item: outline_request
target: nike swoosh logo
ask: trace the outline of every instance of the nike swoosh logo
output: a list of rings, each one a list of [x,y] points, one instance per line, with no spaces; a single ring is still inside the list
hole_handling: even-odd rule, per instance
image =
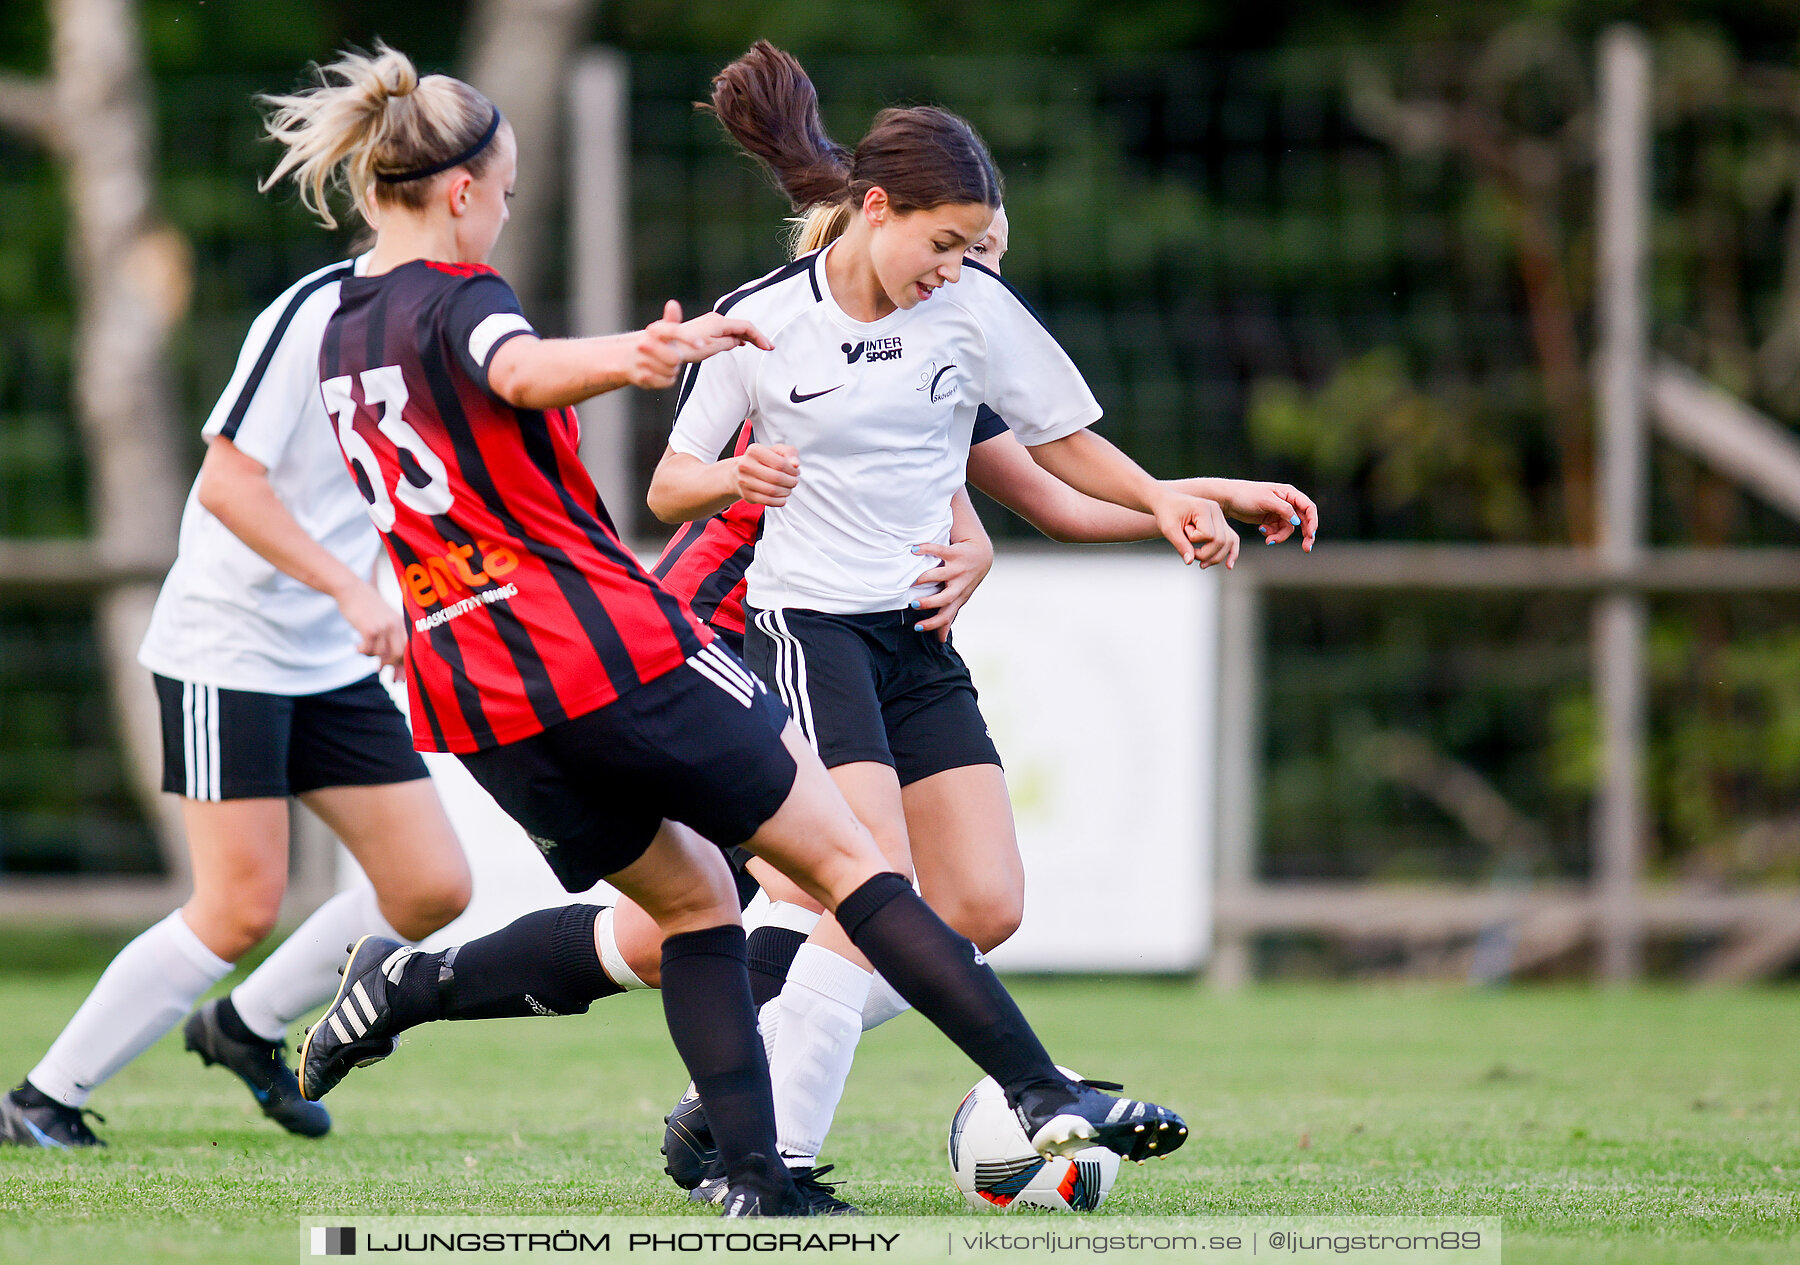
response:
[[[840,389],[843,384],[839,384],[823,391],[803,395],[799,393],[796,387],[790,389],[790,402],[797,404],[803,403]]]

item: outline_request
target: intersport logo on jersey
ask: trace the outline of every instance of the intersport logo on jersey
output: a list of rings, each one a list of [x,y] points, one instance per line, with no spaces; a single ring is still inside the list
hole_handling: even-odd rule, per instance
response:
[[[840,345],[848,364],[855,364],[860,361],[873,362],[900,359],[903,353],[901,337],[891,336],[884,338],[858,341],[854,344],[847,342]]]
[[[474,546],[446,544],[446,553],[441,556],[429,556],[404,568],[404,580],[409,593],[420,606],[428,608],[464,595],[471,591],[494,582],[517,568],[519,561],[514,551],[485,540],[478,540]]]

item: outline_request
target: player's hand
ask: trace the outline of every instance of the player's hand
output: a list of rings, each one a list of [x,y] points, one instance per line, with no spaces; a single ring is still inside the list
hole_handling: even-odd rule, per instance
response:
[[[1231,518],[1257,525],[1267,544],[1279,544],[1299,530],[1303,550],[1311,552],[1318,528],[1318,510],[1313,501],[1291,485],[1219,478],[1211,482],[1208,489],[1218,491],[1217,499]]]
[[[395,611],[372,585],[359,581],[338,596],[337,601],[340,612],[358,636],[358,652],[376,657],[383,666],[395,667],[402,662],[406,644],[406,633],[403,617]]]
[[[672,386],[683,364],[698,361],[748,343],[765,350],[773,350],[773,344],[749,321],[712,312],[683,323],[680,303],[670,299],[665,305],[663,318],[651,324],[634,337],[628,379],[632,385],[647,389],[660,389]]]
[[[1239,548],[1239,538],[1226,520],[1223,508],[1216,502],[1164,488],[1154,497],[1152,509],[1159,531],[1176,549],[1186,563],[1197,563],[1204,568],[1222,563],[1229,569],[1235,566]]]
[[[771,445],[752,443],[736,461],[732,474],[739,498],[754,504],[772,507],[784,506],[792,489],[797,485],[800,468],[795,447],[783,444]]]
[[[991,569],[994,559],[991,541],[983,535],[977,539],[954,541],[947,545],[928,543],[913,546],[916,553],[933,556],[941,560],[940,565],[924,572],[914,581],[915,585],[935,584],[940,586],[936,592],[916,600],[911,604],[922,614],[915,627],[922,631],[936,631],[940,641],[948,641],[951,626],[961,609]]]

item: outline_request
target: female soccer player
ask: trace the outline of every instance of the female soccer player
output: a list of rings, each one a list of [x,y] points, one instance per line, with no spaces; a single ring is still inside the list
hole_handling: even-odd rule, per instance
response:
[[[1005,1087],[1034,1146],[1051,1153],[1097,1142],[1138,1158],[1171,1150],[1186,1134],[1177,1116],[1151,1104],[1118,1100],[1060,1074],[995,976],[886,863],[797,729],[754,677],[622,548],[577,454],[570,405],[607,389],[673,384],[678,367],[747,343],[774,349],[751,322],[716,312],[682,324],[676,304],[644,332],[599,339],[539,340],[506,284],[483,264],[502,228],[516,163],[512,137],[493,103],[459,80],[418,75],[399,53],[340,57],[315,89],[280,99],[269,130],[287,149],[271,179],[291,175],[315,209],[336,180],[376,231],[366,275],[346,280],[321,348],[322,391],[345,453],[400,573],[408,623],[407,681],[422,747],[452,751],[537,841],[565,885],[576,891],[604,876],[646,910],[664,933],[660,981],[671,1033],[699,1091],[730,1176],[727,1216],[805,1210],[775,1151],[773,1108],[744,965],[744,939],[727,864],[706,838],[750,847],[835,912],[848,937],[899,991]],[[429,1019],[567,1012],[611,991],[595,940],[597,909],[575,906],[532,914],[490,937],[430,955],[373,935],[354,946],[339,993],[302,1048],[302,1087],[315,1099],[352,1068],[390,1055],[398,1031]]]
[[[40,1063],[0,1103],[0,1140],[51,1147],[98,1145],[81,1114],[91,1092],[168,1030],[274,926],[287,882],[288,796],[300,797],[345,842],[372,882],[330,898],[230,994],[195,1010],[184,1030],[189,1050],[240,1075],[266,1114],[297,1134],[316,1137],[330,1129],[329,1113],[304,1099],[282,1055],[287,1024],[332,998],[345,942],[371,932],[410,942],[435,931],[461,912],[470,897],[469,869],[401,716],[374,674],[402,654],[405,628],[369,581],[381,545],[344,467],[318,394],[319,339],[352,263],[345,261],[302,278],[254,320],[232,378],[202,431],[210,446],[183,513],[178,556],[160,593],[139,659],[153,671],[162,706],[166,791],[179,795],[195,883],[189,902],[124,948]]]
[[[935,910],[985,950],[1009,938],[1023,913],[1023,881],[1010,814],[988,825],[992,841],[967,837],[972,826],[945,805],[952,779],[938,774],[900,788],[909,840],[920,857],[968,856],[967,873],[935,877],[927,891]],[[968,466],[969,481],[1056,540],[1098,542],[1152,539],[1159,535],[1151,517],[1082,494],[1043,470],[992,411],[982,406],[974,422]],[[656,564],[656,572],[722,632],[742,636],[744,581],[767,507],[741,500],[708,519],[683,525]],[[807,933],[816,925],[818,906],[758,861],[747,868],[767,888],[772,903],[749,940],[751,974],[766,1041],[780,1041],[781,1008],[766,1005],[774,996],[810,1014],[817,1007],[805,984],[784,991],[785,976]],[[919,626],[947,638],[949,623],[992,562],[991,547],[959,517],[948,546],[923,545],[944,562],[918,577],[918,584],[944,587],[919,603],[930,614]],[[823,1140],[837,1096],[808,1085],[787,1085],[778,1074],[775,1085],[781,1142],[803,1190],[811,1192],[820,1173],[810,1162]],[[1317,530],[1317,511],[1310,499],[1290,485],[1258,485],[1214,479],[1189,479],[1175,485],[1198,496],[1213,496],[1239,507],[1259,497],[1266,510],[1259,529],[1272,544],[1298,531],[1307,550]],[[690,1091],[669,1115],[663,1149],[670,1175],[701,1198],[718,1193],[718,1172],[707,1173],[711,1150],[702,1110]],[[820,1030],[803,1019],[787,1038],[831,1047],[798,1051],[791,1065],[812,1070],[832,1061],[846,1071],[858,1032],[843,1017]],[[794,254],[819,250],[841,234],[849,216],[847,204],[820,204],[795,219]],[[1005,207],[964,257],[997,271],[1008,247]],[[645,960],[643,917],[623,905],[617,912],[618,954],[629,966]],[[864,1004],[861,1031],[880,1025],[904,1007],[877,977]],[[751,440],[746,425],[732,454],[742,458]]]
[[[843,217],[843,232],[828,246],[726,297],[718,311],[749,315],[777,346],[736,348],[688,372],[672,437],[650,490],[650,506],[663,519],[701,518],[740,498],[779,509],[767,515],[747,573],[747,662],[780,692],[842,790],[898,870],[916,867],[922,893],[983,949],[1012,933],[1022,901],[1022,880],[1004,781],[961,658],[922,626],[917,542],[946,540],[977,414],[985,404],[1007,420],[1038,464],[1081,491],[1147,513],[1187,561],[1231,562],[1237,545],[1218,505],[1156,482],[1086,428],[1100,412],[1080,375],[1029,309],[994,273],[961,257],[987,230],[999,201],[997,173],[969,124],[938,109],[885,110],[852,155],[825,137],[811,85],[794,59],[762,42],[717,77],[711,106],[739,145],[768,166],[797,209],[826,204]],[[871,988],[871,974],[827,919],[791,966],[772,1058],[779,1102],[793,1090],[828,1121]],[[1287,534],[1302,508],[1267,485],[1218,481],[1209,493],[1235,515]],[[741,456],[713,460],[744,417],[757,437]],[[789,1162],[809,1170],[817,1138],[791,1147],[782,1125]],[[904,790],[931,783],[931,802],[912,813]],[[931,828],[910,839],[907,821],[923,813]]]

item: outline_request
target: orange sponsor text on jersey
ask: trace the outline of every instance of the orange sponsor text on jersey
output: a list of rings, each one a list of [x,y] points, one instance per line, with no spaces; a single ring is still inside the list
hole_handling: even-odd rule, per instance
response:
[[[409,564],[404,571],[406,586],[412,598],[422,607],[430,607],[495,581],[513,571],[519,564],[516,554],[509,549],[486,540],[478,540],[474,546],[446,544],[443,556],[427,556],[422,563]]]

